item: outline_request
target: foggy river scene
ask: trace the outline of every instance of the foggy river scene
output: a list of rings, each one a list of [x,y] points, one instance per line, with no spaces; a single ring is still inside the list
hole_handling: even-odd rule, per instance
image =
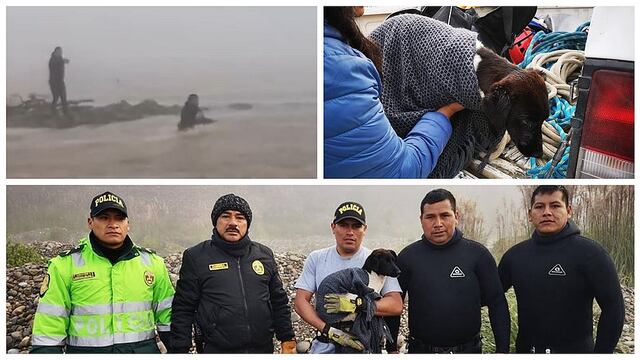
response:
[[[7,178],[308,178],[316,175],[316,8],[307,7],[7,7]],[[190,93],[198,96],[193,115],[185,120],[185,110]],[[53,93],[62,87],[66,95],[66,104],[61,99],[52,107]],[[57,71],[52,63],[59,58]]]

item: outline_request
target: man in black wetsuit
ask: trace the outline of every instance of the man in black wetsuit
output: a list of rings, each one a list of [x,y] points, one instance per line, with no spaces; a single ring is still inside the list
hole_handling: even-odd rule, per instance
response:
[[[65,68],[65,64],[69,63],[69,59],[63,58],[62,51],[62,47],[56,47],[52,53],[48,64],[49,68],[49,83],[53,98],[51,106],[52,106],[52,111],[55,113],[58,98],[60,100],[64,114],[67,114],[68,107],[67,102],[66,87],[64,82]]]
[[[502,289],[495,262],[489,251],[480,243],[464,238],[460,230],[456,228],[459,217],[454,196],[446,189],[437,189],[428,193],[422,201],[420,218],[423,230],[422,238],[404,248],[398,256],[398,265],[401,270],[399,281],[404,295],[409,294],[409,353],[481,353],[482,349],[480,336],[481,320],[481,306],[488,306],[492,328],[496,341],[496,352],[505,353],[509,350],[510,319],[507,305]],[[393,338],[397,339],[399,324],[399,317],[387,319]]]
[[[199,98],[197,94],[190,94],[181,111],[181,119],[178,125],[178,130],[182,131],[190,129],[194,127],[198,124],[204,124],[213,123],[214,121],[205,117],[202,112],[202,110],[199,106]]]
[[[580,231],[571,218],[572,213],[568,191],[563,186],[543,185],[534,190],[529,211],[529,220],[536,228],[531,238],[515,245],[505,253],[500,262],[499,271],[505,292],[513,285],[517,297],[519,330],[516,342],[516,352],[523,353],[612,353],[619,339],[624,321],[624,303],[615,266],[605,249],[597,243],[580,235]],[[595,297],[602,311],[598,324],[597,338],[594,347],[593,334],[593,301]]]

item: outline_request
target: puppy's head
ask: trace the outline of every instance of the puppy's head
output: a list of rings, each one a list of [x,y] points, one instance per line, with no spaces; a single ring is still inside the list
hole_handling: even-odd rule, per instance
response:
[[[546,87],[542,73],[534,70],[527,69],[514,71],[498,82],[492,85],[490,91],[483,100],[483,108],[494,128],[498,130],[507,130],[518,149],[525,156],[542,157],[542,138],[541,129],[543,121],[549,117],[549,107]]]
[[[368,256],[362,268],[366,271],[369,272],[373,271],[379,275],[394,277],[399,276],[400,270],[396,264],[397,259],[397,255],[393,250],[381,249],[376,249]]]

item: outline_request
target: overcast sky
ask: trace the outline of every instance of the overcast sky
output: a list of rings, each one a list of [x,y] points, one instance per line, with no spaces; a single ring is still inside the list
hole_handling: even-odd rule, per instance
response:
[[[55,46],[61,46],[70,63],[66,67],[66,81],[69,98],[146,96],[183,98],[186,93],[192,92],[219,97],[252,99],[294,97],[293,101],[304,96],[315,99],[316,83],[316,7],[7,7],[7,94],[19,93],[24,96],[31,92],[49,94],[47,62]]]
[[[336,207],[342,202],[353,201],[361,203],[365,209],[369,230],[367,236],[370,246],[392,245],[401,249],[401,244],[411,239],[417,239],[422,232],[419,217],[419,204],[425,194],[437,186],[323,186],[8,186],[7,191],[7,231],[9,235],[55,227],[61,227],[76,231],[86,231],[86,218],[92,196],[109,190],[125,198],[137,238],[145,236],[142,228],[153,223],[155,227],[164,227],[161,237],[170,241],[190,244],[209,235],[212,227],[210,217],[211,208],[218,197],[224,194],[233,192],[247,199],[253,211],[252,233],[257,241],[263,241],[278,250],[305,248],[305,242],[315,247],[314,239],[323,239],[330,244],[333,239],[329,227]],[[471,200],[477,204],[477,211],[485,220],[486,229],[490,232],[485,240],[494,241],[496,216],[503,208],[503,201],[520,204],[522,197],[518,187],[514,186],[443,186],[454,194],[458,201]],[[520,208],[511,207],[505,211],[513,211]]]

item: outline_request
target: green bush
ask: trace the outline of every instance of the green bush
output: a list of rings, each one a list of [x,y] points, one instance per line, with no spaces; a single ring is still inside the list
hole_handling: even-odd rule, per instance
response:
[[[481,332],[483,353],[495,353],[495,347],[496,349],[495,341],[491,327],[490,320],[488,314],[488,307],[483,307],[481,312],[482,318]],[[515,294],[513,289],[510,289],[505,295],[507,302],[511,319],[510,346],[510,352],[515,353],[515,340],[518,332],[517,313],[517,304]]]
[[[27,245],[22,244],[9,241],[7,244],[7,268],[21,266],[27,263],[45,263],[46,261],[37,251],[34,247]]]
[[[515,342],[518,331],[518,318],[516,297],[513,288],[505,293],[511,320],[510,327],[510,353],[515,353]],[[482,349],[482,353],[495,353],[495,341],[488,314],[488,307],[483,307],[481,312],[482,322],[481,327]],[[594,319],[593,323],[594,339],[596,338],[598,320],[600,317],[601,311],[596,301],[594,302],[593,309],[594,309],[593,314]],[[617,353],[632,353],[633,349],[626,345],[625,345],[623,341],[619,341],[614,352]]]

